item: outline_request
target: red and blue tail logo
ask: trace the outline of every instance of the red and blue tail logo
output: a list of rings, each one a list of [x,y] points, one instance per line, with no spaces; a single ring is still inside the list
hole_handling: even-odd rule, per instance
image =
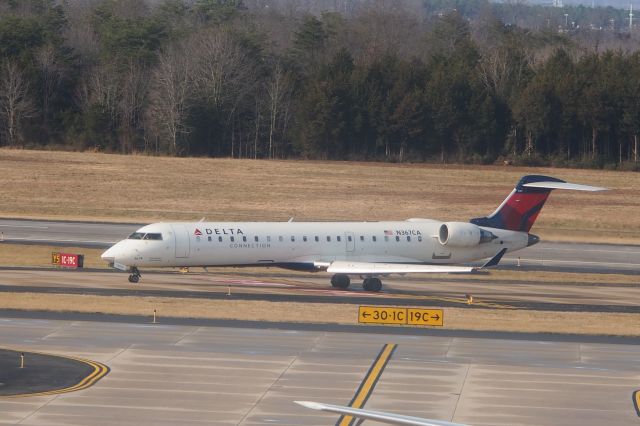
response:
[[[472,219],[470,222],[479,226],[489,227],[524,232],[529,232],[548,197],[552,189],[541,187],[528,187],[524,185],[539,182],[564,182],[562,180],[546,176],[532,175],[528,175],[521,178],[515,188],[494,213],[487,217],[477,218]]]

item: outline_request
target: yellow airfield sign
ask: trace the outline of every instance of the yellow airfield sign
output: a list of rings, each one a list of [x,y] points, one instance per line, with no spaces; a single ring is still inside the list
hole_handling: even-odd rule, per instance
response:
[[[408,308],[407,320],[407,324],[412,325],[420,325],[439,326],[443,326],[443,309],[428,309],[412,308]]]
[[[359,311],[359,323],[397,324],[402,325],[407,324],[407,308],[383,307],[360,306]]]
[[[410,325],[427,326],[443,326],[443,309],[437,309],[408,308],[396,307],[367,306],[359,306],[358,323],[377,324]]]

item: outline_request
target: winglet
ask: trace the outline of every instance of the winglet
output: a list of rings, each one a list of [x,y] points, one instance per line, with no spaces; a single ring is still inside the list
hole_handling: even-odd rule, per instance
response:
[[[491,267],[497,266],[500,261],[507,250],[507,248],[504,248],[478,269],[483,269]]]

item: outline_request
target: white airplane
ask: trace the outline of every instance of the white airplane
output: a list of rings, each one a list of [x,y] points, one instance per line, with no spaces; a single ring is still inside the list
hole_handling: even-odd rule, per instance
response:
[[[568,183],[552,177],[530,175],[522,177],[515,188],[492,215],[463,222],[444,222],[428,219],[409,219],[405,221],[367,222],[190,222],[156,223],[144,226],[103,253],[102,258],[117,269],[130,271],[129,282],[139,282],[140,274],[139,268],[152,267],[274,266],[303,271],[325,271],[332,274],[331,285],[344,290],[350,285],[350,276],[360,276],[363,280],[363,288],[368,291],[380,291],[382,284],[379,277],[391,274],[424,273],[464,273],[474,271],[474,267],[453,265],[491,258],[483,267],[494,266],[506,251],[514,251],[536,244],[540,238],[528,233],[552,189],[599,191],[603,188]]]
[[[346,416],[350,416],[355,418],[372,420],[383,423],[396,425],[409,426],[466,426],[459,423],[453,423],[445,421],[428,419],[370,410],[320,403],[309,401],[293,401],[304,407],[319,411],[323,411],[340,414]]]

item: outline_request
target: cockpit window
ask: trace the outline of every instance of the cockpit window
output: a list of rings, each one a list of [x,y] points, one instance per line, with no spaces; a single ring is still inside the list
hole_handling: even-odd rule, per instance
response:
[[[162,240],[162,234],[160,233],[147,233],[144,237],[143,239],[146,240]]]
[[[128,239],[139,240],[162,240],[162,234],[160,233],[153,233],[133,232],[128,238]]]

